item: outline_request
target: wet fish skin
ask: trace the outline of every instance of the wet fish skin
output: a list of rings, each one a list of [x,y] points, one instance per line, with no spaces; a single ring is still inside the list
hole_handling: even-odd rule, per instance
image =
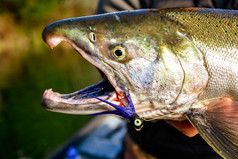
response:
[[[173,10],[163,10],[159,12],[167,17],[172,20],[179,23],[178,25],[185,27],[185,34],[196,46],[203,53],[205,62],[209,76],[209,81],[204,92],[200,95],[200,99],[204,99],[227,95],[231,95],[235,98],[238,98],[238,75],[237,71],[238,63],[237,64],[238,58],[238,11],[228,10],[224,10],[216,9],[214,13],[213,10],[201,9],[186,9],[184,10],[177,9]]]
[[[173,21],[176,22],[186,30],[184,35],[190,39],[202,53],[209,76],[206,88],[203,91],[198,97],[196,102],[192,105],[188,112],[186,112],[186,116],[199,132],[200,134],[214,150],[224,158],[238,158],[238,135],[237,131],[238,129],[237,124],[238,118],[237,114],[238,104],[237,100],[238,98],[238,33],[238,11],[222,10],[215,10],[197,9],[187,9],[183,10],[177,9],[169,10],[158,11],[160,12]]]
[[[87,60],[103,71],[117,92],[124,92],[129,89],[135,105],[144,105],[148,108],[148,100],[151,107],[146,112],[137,110],[139,115],[146,118],[152,118],[171,113],[180,111],[180,117],[183,118],[182,114],[187,111],[184,106],[188,109],[191,104],[204,89],[208,79],[208,74],[204,63],[202,54],[187,37],[183,35],[182,30],[174,23],[154,10],[141,10],[137,11],[131,11],[114,14],[108,14],[96,16],[70,19],[57,22],[50,25],[44,30],[43,35],[44,40],[52,47],[56,45],[62,40],[69,42]],[[120,60],[115,59],[112,55],[109,46],[118,45],[124,44],[128,54],[126,59]],[[88,37],[91,31],[95,34],[97,41],[92,43]],[[185,70],[181,64],[191,67]],[[186,52],[193,52],[187,56],[185,56]],[[179,118],[173,115],[167,118]],[[193,64],[189,61],[193,58]]]
[[[158,117],[162,119],[184,120],[186,116],[199,132],[201,135],[216,152],[225,158],[238,158],[238,129],[237,125],[238,117],[238,101],[238,37],[237,33],[238,27],[238,11],[213,9],[189,8],[176,8],[178,9],[146,10],[130,11],[94,16],[64,20],[52,24],[45,29],[43,33],[43,38],[49,46],[53,47],[63,40],[69,43],[86,59],[104,72],[108,79],[115,89],[118,95],[129,90],[137,113],[141,117],[154,119]],[[117,47],[123,48],[127,55],[121,59],[116,59],[112,51]],[[87,109],[77,109],[78,114],[87,114]],[[67,112],[60,107],[55,107],[54,111]],[[76,109],[68,103],[67,107],[70,111]],[[93,105],[97,109],[102,105],[94,105],[90,102],[92,111]],[[46,95],[43,99],[51,100]],[[52,106],[53,100],[47,104]]]

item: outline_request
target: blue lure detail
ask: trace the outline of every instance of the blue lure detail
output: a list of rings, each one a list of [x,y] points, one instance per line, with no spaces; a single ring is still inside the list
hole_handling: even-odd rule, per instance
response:
[[[127,101],[128,99],[129,106],[125,107],[120,106],[107,101],[97,97],[91,94],[85,92],[81,92],[87,95],[97,99],[110,105],[116,109],[117,110],[111,111],[103,112],[92,114],[90,115],[95,115],[110,114],[114,114],[122,117],[129,121],[136,130],[141,130],[141,129],[143,126],[144,120],[139,117],[136,113],[135,110],[134,105],[129,94],[130,93],[126,93]]]
[[[115,111],[110,111],[98,113],[92,114],[90,115],[96,115],[109,114],[113,114],[118,115],[128,120],[128,122],[130,118],[135,114],[135,110],[134,105],[128,92],[126,95],[127,99],[128,99],[129,105],[128,107],[125,107],[117,105],[102,99],[95,96],[91,94],[85,92],[81,92],[87,95],[97,99],[110,105],[116,109]]]

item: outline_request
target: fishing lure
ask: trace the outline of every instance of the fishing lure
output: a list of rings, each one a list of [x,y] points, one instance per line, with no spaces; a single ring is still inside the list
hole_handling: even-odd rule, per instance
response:
[[[112,111],[100,112],[101,113],[89,114],[91,115],[95,115],[110,114],[114,114],[122,117],[129,121],[129,122],[137,131],[141,130],[144,124],[144,120],[137,115],[135,111],[134,105],[129,94],[130,93],[126,93],[126,96],[128,100],[129,105],[126,107],[120,106],[107,101],[97,97],[91,94],[85,92],[81,92],[89,96],[97,99],[101,101],[110,105],[116,109],[117,110]]]

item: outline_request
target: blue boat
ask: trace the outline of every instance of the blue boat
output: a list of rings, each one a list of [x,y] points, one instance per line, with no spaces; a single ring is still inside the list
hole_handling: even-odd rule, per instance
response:
[[[92,119],[86,126],[81,129],[67,141],[58,148],[53,154],[48,157],[48,159],[116,159],[123,158],[122,155],[124,147],[123,143],[127,129],[126,122],[120,118],[108,115],[102,116],[97,116]]]

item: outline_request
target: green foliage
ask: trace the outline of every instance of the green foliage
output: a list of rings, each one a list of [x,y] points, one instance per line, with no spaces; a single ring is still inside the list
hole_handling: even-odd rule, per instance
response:
[[[96,1],[80,0],[71,1],[55,0],[43,0],[39,1],[33,0],[1,0],[0,5],[0,144],[0,159],[31,158],[44,158],[54,151],[60,145],[64,142],[90,119],[89,117],[49,112],[42,108],[40,104],[43,93],[45,89],[53,88],[53,90],[63,93],[69,93],[95,83],[101,79],[95,67],[90,64],[79,55],[68,45],[63,44],[53,50],[46,46],[41,37],[41,33],[46,25],[56,20],[72,17],[93,14],[96,6]]]
[[[50,86],[61,92],[69,92],[73,91],[66,73],[56,67],[52,67],[52,64],[57,66],[57,63],[45,58],[41,56],[35,57],[33,56],[25,61],[23,72],[19,78],[17,84],[13,85],[2,91],[5,105],[2,116],[3,120],[1,123],[3,123],[4,130],[1,135],[1,143],[5,143],[4,146],[0,150],[2,157],[13,158],[27,157],[38,158],[44,158],[48,153],[53,151],[57,147],[65,141],[74,133],[88,121],[89,117],[85,116],[68,115],[50,112],[43,109],[40,105],[41,97],[44,90]]]
[[[61,3],[63,1],[57,0],[43,0],[39,1],[33,0],[2,0],[1,5],[1,11],[4,12],[8,12],[14,15],[16,20],[19,21],[26,21],[30,22],[35,21],[35,22],[41,20],[41,18],[45,18],[46,15],[49,15],[49,13],[56,5],[57,7],[57,3]]]

